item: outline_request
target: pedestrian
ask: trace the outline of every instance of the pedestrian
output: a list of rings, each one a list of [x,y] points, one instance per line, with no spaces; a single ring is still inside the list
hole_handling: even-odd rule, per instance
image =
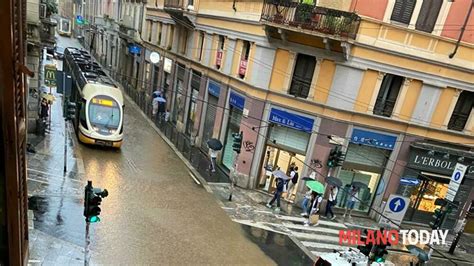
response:
[[[47,100],[44,98],[42,98],[41,103],[40,114],[40,118],[44,121],[46,121],[48,116],[49,116],[49,106]]]
[[[285,184],[285,182],[283,179],[279,178],[277,178],[276,181],[276,191],[275,189],[274,195],[272,199],[269,203],[266,204],[267,207],[271,209],[274,206],[272,206],[275,201],[277,202],[277,208],[275,208],[275,212],[279,212],[280,210],[280,203],[281,195],[282,195]]]
[[[311,222],[310,219],[311,219],[311,215],[315,215],[319,213],[320,205],[322,201],[322,196],[318,193],[314,191],[312,191],[312,197],[311,208],[310,210],[308,219],[304,222],[304,226],[309,226]],[[311,225],[315,225],[315,226],[319,224],[319,220],[317,223]]]
[[[157,111],[160,123],[164,120],[166,111],[166,102],[159,102],[158,105],[158,109]],[[164,96],[163,99],[165,99]]]
[[[211,157],[210,171],[214,173],[216,170],[216,161],[218,153],[218,151],[216,150],[210,149],[210,159]]]
[[[156,118],[157,112],[158,114],[159,102],[157,98],[160,97],[157,94],[153,93],[152,106],[152,116]]]
[[[328,216],[328,214],[331,214],[330,220],[334,220],[336,217],[333,212],[332,207],[336,205],[337,203],[337,198],[338,190],[337,186],[330,186],[329,197],[328,195],[328,200],[325,213],[326,218],[330,218]]]
[[[308,217],[309,215],[309,209],[312,198],[312,191],[308,188],[307,192],[306,192],[301,206],[302,206],[303,211],[300,215],[304,217]]]
[[[170,112],[168,108],[165,113],[165,117],[164,115],[165,118],[165,122],[168,122],[169,120]]]
[[[347,212],[349,211],[348,217],[351,218],[351,213],[355,206],[355,203],[358,197],[358,188],[354,186],[351,186],[351,188],[348,193],[349,196],[346,203],[346,208],[343,217],[346,217]]]
[[[293,193],[292,192],[296,186],[295,185],[297,184],[299,176],[298,171],[298,167],[296,166],[294,166],[292,171],[290,173],[291,181],[288,181],[287,194],[286,200],[290,200],[291,197]]]

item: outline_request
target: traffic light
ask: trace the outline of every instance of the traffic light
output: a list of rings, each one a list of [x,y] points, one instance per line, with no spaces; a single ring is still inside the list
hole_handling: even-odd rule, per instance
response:
[[[432,217],[434,220],[430,222],[430,227],[434,230],[439,229],[441,225],[444,215],[444,211],[443,213],[442,208],[439,208],[435,210],[433,215]]]
[[[334,167],[342,166],[344,162],[346,154],[340,150],[338,145],[332,149],[331,150],[328,158],[327,165],[327,166],[331,168]]]
[[[102,190],[101,188],[92,188],[92,181],[88,181],[88,183],[85,189],[84,213],[84,215],[86,218],[86,222],[90,222],[92,223],[99,222],[100,220],[99,216],[101,212],[101,208],[99,207],[102,201],[102,199],[108,196],[108,192],[106,189]]]
[[[66,102],[65,119],[67,120],[71,120],[75,118],[76,114],[76,103],[67,101]]]
[[[387,245],[378,245],[374,246],[373,253],[373,261],[380,263],[381,262],[385,262],[385,255],[389,254],[388,253],[387,249],[386,251]]]
[[[233,140],[233,144],[232,147],[235,152],[239,154],[240,154],[241,150],[242,143],[243,137],[243,132],[239,132],[241,133],[232,133]]]

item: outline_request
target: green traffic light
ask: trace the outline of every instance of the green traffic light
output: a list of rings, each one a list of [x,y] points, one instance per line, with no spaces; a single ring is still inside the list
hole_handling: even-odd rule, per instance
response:
[[[92,223],[100,222],[100,218],[97,216],[92,216],[90,217],[89,218],[89,222]]]
[[[382,257],[378,257],[380,258],[376,258],[375,261],[376,262],[385,262],[385,259]]]

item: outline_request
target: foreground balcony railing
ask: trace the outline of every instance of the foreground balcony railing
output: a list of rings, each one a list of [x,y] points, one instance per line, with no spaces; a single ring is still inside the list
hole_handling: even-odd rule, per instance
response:
[[[352,39],[355,39],[361,19],[357,14],[318,6],[311,4],[301,3],[288,0],[265,0],[264,6],[260,20],[284,26],[299,28],[332,35],[335,35]]]

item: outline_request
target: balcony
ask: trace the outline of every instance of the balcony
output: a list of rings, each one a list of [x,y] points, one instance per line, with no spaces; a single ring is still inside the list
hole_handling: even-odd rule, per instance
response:
[[[167,9],[171,8],[174,9],[183,9],[184,7],[184,2],[187,0],[165,0],[164,4],[164,8]]]
[[[463,131],[467,122],[469,118],[469,114],[465,114],[458,112],[453,112],[448,125],[448,129],[458,131]]]
[[[165,0],[164,5],[164,10],[172,17],[175,22],[184,26],[187,28],[195,28],[195,22],[196,18],[194,10],[194,1],[190,0]]]
[[[296,31],[303,30],[309,31],[314,35],[339,37],[339,39],[354,40],[356,37],[361,19],[356,13],[347,12],[318,6],[311,4],[300,3],[289,0],[265,0],[264,6],[262,11],[261,20],[264,24],[274,27],[283,28]]]

